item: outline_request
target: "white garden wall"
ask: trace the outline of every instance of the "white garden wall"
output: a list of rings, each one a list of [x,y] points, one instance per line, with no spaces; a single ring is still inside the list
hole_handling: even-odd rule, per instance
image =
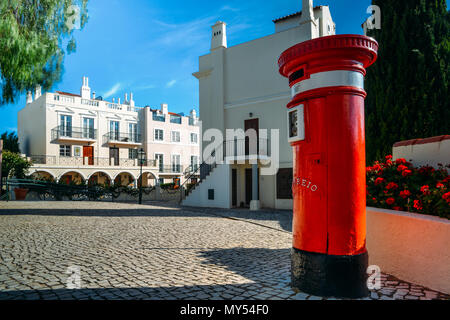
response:
[[[369,254],[369,264],[379,266],[383,272],[393,275],[403,280],[422,285],[431,289],[450,294],[450,221],[438,217],[374,208],[367,208],[367,246]]]

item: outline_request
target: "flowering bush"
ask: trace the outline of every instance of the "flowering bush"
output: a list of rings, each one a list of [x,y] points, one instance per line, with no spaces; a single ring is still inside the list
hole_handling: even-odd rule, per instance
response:
[[[392,160],[392,156],[388,155],[383,163],[376,161],[373,166],[367,168],[367,205],[375,207],[384,208],[401,211],[407,211],[432,215],[439,216],[450,219],[450,177],[448,174],[447,168],[440,164],[438,169],[428,166],[418,168],[414,168],[411,163],[403,159]],[[450,164],[446,166],[450,168]]]

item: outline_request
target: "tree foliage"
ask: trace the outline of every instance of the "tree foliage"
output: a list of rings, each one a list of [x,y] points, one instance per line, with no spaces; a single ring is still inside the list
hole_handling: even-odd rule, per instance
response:
[[[372,0],[373,4],[381,8],[382,17],[381,30],[369,30],[368,35],[374,37],[380,44],[378,61],[367,70],[366,89],[368,93],[366,104],[366,141],[368,163],[383,159],[384,155],[391,153],[393,144],[398,141],[449,134],[450,130],[450,113],[448,84],[449,78],[450,44],[450,15],[445,0]]]
[[[19,153],[20,151],[19,145],[18,138],[17,134],[13,131],[8,133],[8,131],[6,131],[1,135],[0,140],[3,140],[3,150],[7,150],[15,153]]]
[[[87,0],[0,0],[0,70],[1,74],[0,85],[0,106],[9,103],[14,103],[20,94],[30,90],[37,85],[41,85],[44,90],[49,90],[55,82],[59,81],[63,68],[63,61],[65,53],[70,53],[76,50],[76,45],[73,35],[75,28],[83,28],[87,20]]]
[[[25,178],[28,170],[32,164],[26,159],[21,157],[20,154],[7,151],[3,151],[2,172],[2,177],[10,177],[14,176],[20,179]]]

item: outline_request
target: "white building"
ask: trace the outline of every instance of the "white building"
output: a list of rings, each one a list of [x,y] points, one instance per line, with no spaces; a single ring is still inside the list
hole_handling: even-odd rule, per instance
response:
[[[91,91],[87,77],[83,77],[80,95],[63,92],[46,93],[42,94],[40,87],[36,88],[34,97],[28,92],[26,106],[18,112],[18,134],[21,151],[34,161],[30,171],[33,175],[58,181],[71,182],[89,181],[91,183],[114,183],[124,185],[136,186],[140,175],[140,164],[138,160],[138,151],[142,148],[145,153],[145,160],[143,170],[143,185],[154,185],[157,181],[161,183],[178,182],[183,183],[187,172],[197,165],[199,157],[199,128],[195,110],[188,116],[168,112],[168,104],[162,104],[159,110],[148,107],[136,107],[132,93],[121,102],[120,98],[111,102],[103,101],[102,97],[97,97]]]
[[[225,134],[226,129],[268,129],[279,129],[279,138],[270,142],[270,130],[267,137],[260,133],[258,137],[258,156],[252,154],[243,139],[225,139],[223,148],[226,160],[231,160],[224,164],[218,164],[186,198],[184,205],[230,208],[244,206],[286,209],[292,208],[292,195],[291,188],[293,161],[291,147],[287,140],[287,104],[291,98],[288,81],[279,74],[277,62],[281,52],[296,44],[315,38],[335,34],[335,24],[332,19],[328,6],[320,6],[313,8],[312,0],[303,0],[302,11],[274,20],[276,33],[231,47],[227,47],[226,24],[220,21],[212,26],[211,49],[209,53],[199,58],[199,71],[193,74],[199,81],[200,116],[203,134],[207,129],[216,128]],[[279,149],[279,170],[277,174],[261,175],[262,161],[272,156]],[[248,159],[258,157],[258,164],[250,164]],[[204,141],[203,148],[208,145]],[[233,157],[230,151],[235,151]],[[246,159],[245,163],[239,160]]]

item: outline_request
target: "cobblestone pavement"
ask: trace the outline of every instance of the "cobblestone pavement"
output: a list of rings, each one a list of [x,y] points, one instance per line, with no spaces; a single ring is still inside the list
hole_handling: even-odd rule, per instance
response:
[[[244,210],[230,210],[183,208],[157,204],[143,205],[96,202],[0,202],[0,299],[239,299],[284,299],[315,300],[323,298],[295,292],[290,288],[291,215],[288,211],[277,212],[263,211],[255,213]],[[448,299],[449,296],[382,274],[382,289],[371,292],[370,299]],[[67,269],[72,266],[80,268],[81,289],[67,289],[67,283],[77,283]]]

